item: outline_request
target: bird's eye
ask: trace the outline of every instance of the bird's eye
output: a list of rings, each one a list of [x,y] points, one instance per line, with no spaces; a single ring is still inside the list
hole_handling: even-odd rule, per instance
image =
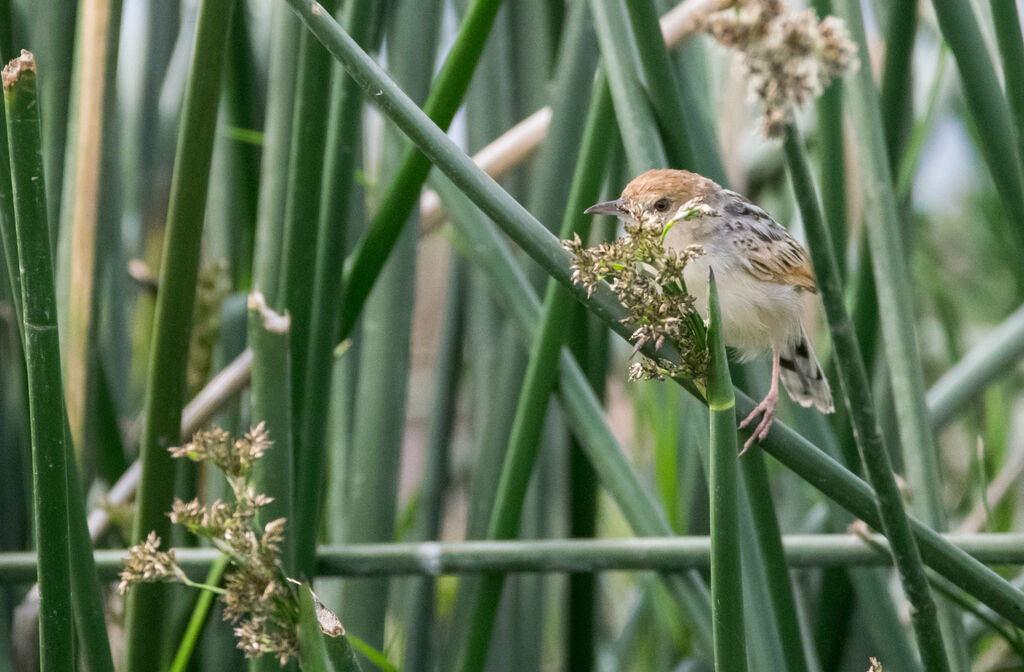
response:
[[[654,209],[660,212],[664,212],[669,208],[670,202],[668,198],[659,198],[654,204]]]

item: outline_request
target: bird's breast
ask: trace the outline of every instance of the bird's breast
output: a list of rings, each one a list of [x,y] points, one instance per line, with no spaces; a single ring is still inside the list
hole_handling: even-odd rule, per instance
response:
[[[707,301],[709,270],[713,270],[718,290],[723,320],[723,334],[727,345],[737,348],[749,359],[770,348],[781,348],[800,336],[801,301],[796,288],[760,280],[749,274],[733,255],[718,254],[714,247],[707,246],[703,255],[692,260],[686,266],[684,277],[688,292],[695,297],[695,305],[702,318],[707,319]]]

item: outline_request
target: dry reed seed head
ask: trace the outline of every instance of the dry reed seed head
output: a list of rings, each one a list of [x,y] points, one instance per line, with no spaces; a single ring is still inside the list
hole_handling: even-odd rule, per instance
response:
[[[612,242],[589,248],[576,236],[570,241],[563,241],[563,246],[573,255],[572,278],[591,294],[600,282],[607,281],[629,314],[624,321],[638,326],[630,339],[634,346],[634,355],[649,344],[659,349],[668,342],[680,353],[679,364],[660,357],[657,362],[641,355],[641,361],[630,366],[629,379],[662,379],[665,375],[680,376],[703,381],[707,371],[708,355],[702,325],[694,306],[694,298],[688,295],[683,278],[683,271],[690,260],[704,252],[698,245],[681,251],[665,249],[664,234],[675,223],[675,219],[667,223],[653,213],[640,213],[639,219],[627,223],[624,228],[625,235]],[[677,219],[702,217],[713,211],[696,198],[677,212]]]
[[[123,595],[131,586],[140,583],[181,580],[183,576],[182,570],[177,565],[173,551],[159,551],[161,538],[151,531],[143,543],[133,546],[129,550],[129,554],[119,575],[118,592]]]
[[[841,19],[830,16],[820,22],[812,9],[794,11],[777,0],[738,0],[698,18],[698,29],[714,37],[720,44],[736,51],[735,62],[747,80],[751,98],[762,107],[762,130],[766,137],[775,138],[782,136],[785,125],[791,121],[794,109],[818,96],[829,82],[857,66],[856,47]]]
[[[239,648],[250,658],[271,654],[283,665],[298,654],[297,626],[299,609],[295,591],[290,589],[279,558],[284,541],[286,518],[277,518],[258,528],[255,523],[255,515],[274,499],[256,491],[249,485],[252,464],[272,445],[265,424],[261,422],[239,439],[234,439],[224,430],[217,428],[197,432],[187,445],[170,449],[172,456],[211,462],[222,471],[234,494],[234,502],[218,500],[204,506],[197,499],[187,502],[176,498],[169,515],[172,521],[184,525],[193,533],[211,540],[216,547],[231,558],[231,568],[224,577],[225,593],[220,598],[224,606],[224,619],[234,623]],[[173,552],[159,552],[159,539],[152,533],[145,543],[133,549],[125,566],[119,588],[123,592],[136,582],[187,579],[174,562]]]
[[[220,428],[213,428],[196,432],[191,441],[183,446],[169,448],[172,457],[187,457],[194,461],[210,461],[229,476],[229,483],[232,477],[247,477],[255,460],[263,456],[272,444],[264,422],[260,422],[241,438],[231,442],[229,433]]]

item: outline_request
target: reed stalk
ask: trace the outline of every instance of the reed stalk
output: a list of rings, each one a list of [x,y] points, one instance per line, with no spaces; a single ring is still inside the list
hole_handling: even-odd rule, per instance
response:
[[[170,523],[164,512],[170,510],[174,482],[168,475],[174,472],[168,448],[178,443],[186,386],[186,368],[191,320],[195,299],[201,237],[220,90],[221,75],[233,0],[202,0],[187,89],[180,125],[164,241],[146,392],[144,431],[140,447],[141,477],[136,497],[137,507],[131,537],[138,544],[151,530],[166,538]],[[150,669],[154,660],[163,660],[162,644],[164,615],[164,587],[157,583],[136,587],[128,597],[126,609],[126,669],[132,671]]]
[[[13,199],[23,311],[22,332],[27,373],[29,418],[31,431],[35,542],[39,560],[40,666],[43,671],[69,670],[74,667],[68,512],[68,476],[65,413],[57,321],[56,299],[41,145],[36,63],[32,53],[23,50],[21,56],[11,61],[3,70],[2,75],[9,153]]]

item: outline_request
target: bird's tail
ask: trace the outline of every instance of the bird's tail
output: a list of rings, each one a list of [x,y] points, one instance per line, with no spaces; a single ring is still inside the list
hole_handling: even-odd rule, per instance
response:
[[[823,413],[833,413],[834,404],[829,384],[811,346],[805,330],[801,327],[800,338],[787,346],[780,351],[780,379],[791,398],[802,406],[807,407],[813,406]]]

